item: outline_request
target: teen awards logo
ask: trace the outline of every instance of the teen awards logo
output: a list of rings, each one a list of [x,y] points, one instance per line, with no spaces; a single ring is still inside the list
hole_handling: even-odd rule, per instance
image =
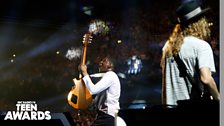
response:
[[[17,104],[16,105],[17,111],[8,111],[4,119],[5,120],[45,120],[43,119],[47,120],[50,120],[51,118],[50,111],[38,111],[37,109],[37,105],[35,101],[17,101]]]

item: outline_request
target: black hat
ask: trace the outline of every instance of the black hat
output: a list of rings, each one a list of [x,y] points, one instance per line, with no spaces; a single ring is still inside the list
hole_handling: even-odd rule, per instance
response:
[[[183,3],[177,8],[176,13],[178,17],[178,22],[181,23],[189,22],[191,20],[196,18],[197,17],[204,15],[210,8],[202,9],[199,2],[195,0],[191,0]]]

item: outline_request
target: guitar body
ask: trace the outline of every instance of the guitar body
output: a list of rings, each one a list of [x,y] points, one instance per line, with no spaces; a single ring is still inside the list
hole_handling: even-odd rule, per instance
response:
[[[70,91],[67,98],[68,102],[73,108],[78,109],[87,109],[92,102],[92,96],[86,86],[82,78],[81,74],[80,73],[79,79],[73,79],[74,84],[75,84],[71,90]],[[84,64],[85,64],[86,60],[86,56],[87,44],[90,43],[92,36],[88,33],[89,34],[85,34],[83,40],[83,42],[82,56],[81,63]]]
[[[74,79],[73,80],[75,84],[75,87],[72,89],[71,90],[68,95],[68,102],[73,108],[78,109],[87,109],[92,102],[92,96],[89,91],[85,85],[85,84],[82,79],[77,80],[76,78]]]

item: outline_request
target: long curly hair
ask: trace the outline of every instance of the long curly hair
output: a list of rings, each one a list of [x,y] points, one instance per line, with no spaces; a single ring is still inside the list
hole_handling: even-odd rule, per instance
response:
[[[164,52],[162,57],[161,64],[163,64],[165,56],[173,56],[177,55],[180,50],[181,46],[182,46],[184,37],[187,36],[193,36],[206,41],[206,40],[210,39],[210,36],[211,32],[209,27],[208,22],[206,17],[201,17],[200,19],[195,22],[189,23],[188,25],[184,24],[176,24],[176,25],[173,30],[173,31],[168,40],[164,49]]]

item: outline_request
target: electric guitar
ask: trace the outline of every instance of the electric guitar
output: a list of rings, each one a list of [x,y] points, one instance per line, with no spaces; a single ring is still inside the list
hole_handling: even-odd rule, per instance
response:
[[[79,74],[79,78],[78,79],[74,78],[73,81],[75,85],[72,88],[69,93],[67,98],[68,102],[73,108],[78,109],[87,109],[92,102],[92,96],[86,86],[83,80],[82,81],[82,76],[83,75]],[[87,47],[88,43],[91,43],[92,37],[90,33],[86,33],[83,38],[83,44],[82,53],[81,62],[84,66],[86,62],[86,55]]]

